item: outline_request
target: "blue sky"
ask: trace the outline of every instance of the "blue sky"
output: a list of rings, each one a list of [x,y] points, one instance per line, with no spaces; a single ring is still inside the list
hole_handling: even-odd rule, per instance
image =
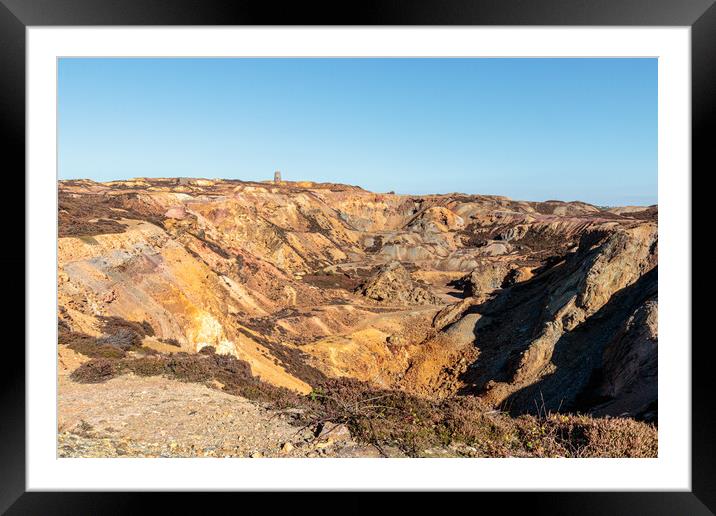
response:
[[[580,200],[602,205],[652,204],[657,202],[657,59],[166,59],[62,58],[59,63],[59,178],[88,178],[100,181],[144,176],[230,178],[249,180],[268,180],[278,168],[285,179],[337,182],[358,185],[373,191],[422,194],[453,192],[496,194],[527,200]]]

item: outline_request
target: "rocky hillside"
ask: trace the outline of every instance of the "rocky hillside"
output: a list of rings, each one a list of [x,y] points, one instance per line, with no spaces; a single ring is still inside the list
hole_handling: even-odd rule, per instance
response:
[[[202,179],[140,179],[108,183],[61,181],[59,185],[58,298],[60,351],[111,363],[152,357],[192,356],[207,348],[246,364],[257,381],[301,395],[315,393],[318,386],[342,378],[431,400],[475,399],[486,407],[519,415],[562,411],[657,420],[657,279],[658,239],[656,206],[602,209],[582,202],[526,202],[495,196],[457,194],[418,196],[373,193],[353,186],[299,182],[264,183]]]

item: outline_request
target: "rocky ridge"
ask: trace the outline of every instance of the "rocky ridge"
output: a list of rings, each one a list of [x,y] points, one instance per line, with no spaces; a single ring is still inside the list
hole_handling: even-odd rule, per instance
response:
[[[372,193],[352,186],[303,182],[259,183],[226,180],[142,179],[115,182],[61,181],[59,185],[58,297],[61,350],[80,349],[127,355],[197,353],[207,346],[246,362],[255,376],[272,385],[309,395],[326,378],[349,378],[434,399],[474,397],[491,407],[518,415],[547,411],[578,412],[656,420],[658,214],[656,207],[601,208],[578,202],[525,202],[494,196],[456,194],[417,196]]]

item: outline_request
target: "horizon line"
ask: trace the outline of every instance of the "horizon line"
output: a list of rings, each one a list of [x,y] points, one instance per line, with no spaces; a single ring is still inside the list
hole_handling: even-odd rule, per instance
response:
[[[178,179],[217,181],[248,183],[279,186],[283,184],[311,183],[317,185],[338,185],[357,188],[370,193],[388,195],[423,197],[430,196],[445,196],[458,195],[492,197],[503,198],[510,201],[521,202],[541,203],[556,202],[569,204],[580,203],[599,208],[636,207],[651,207],[658,206],[658,202],[645,204],[597,204],[577,199],[569,200],[554,199],[554,198],[542,200],[518,199],[502,194],[474,193],[455,191],[439,193],[403,193],[392,190],[383,192],[370,190],[360,185],[345,183],[325,181],[301,180],[288,180],[282,179],[280,183],[276,183],[273,179],[259,180],[249,180],[234,178],[221,178],[201,176],[135,176],[137,177],[101,181],[89,178],[57,178],[57,182],[74,181],[89,181],[99,184],[103,184],[144,180],[165,180]]]

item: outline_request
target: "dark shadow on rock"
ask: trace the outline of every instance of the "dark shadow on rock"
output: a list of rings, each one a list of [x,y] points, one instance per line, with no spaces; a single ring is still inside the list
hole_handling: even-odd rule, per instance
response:
[[[483,303],[471,306],[466,313],[478,313],[482,316],[474,327],[475,346],[479,351],[479,357],[459,378],[464,386],[458,394],[484,395],[496,384],[514,384],[524,353],[539,336],[553,316],[547,307],[553,295],[574,289],[576,293],[582,269],[601,252],[595,244],[605,235],[596,233],[583,236],[578,251],[547,260],[532,279],[497,291]],[[657,269],[655,268],[630,285],[615,293],[603,307],[581,324],[560,337],[555,346],[551,359],[554,371],[528,387],[519,388],[505,399],[500,407],[514,415],[550,411],[588,410],[600,406],[603,414],[610,414],[609,399],[596,394],[605,390],[594,388],[600,384],[604,349],[637,308],[647,300],[657,296]],[[655,393],[656,378],[643,377],[647,384],[653,383]],[[640,403],[651,395],[641,396]],[[573,286],[565,281],[574,282]]]
[[[459,379],[466,385],[460,390],[459,394],[482,394],[490,382],[510,382],[514,375],[521,355],[538,335],[542,325],[544,308],[549,298],[551,285],[575,266],[571,260],[560,260],[559,264],[552,264],[530,280],[494,292],[492,296],[483,303],[471,306],[466,313],[478,313],[482,315],[474,327],[475,346],[479,349],[480,355],[476,363],[472,364]]]
[[[563,335],[556,343],[551,361],[556,370],[536,382],[513,393],[502,404],[512,414],[565,411],[589,412],[596,407],[601,407],[600,414],[604,415],[655,418],[657,413],[650,408],[656,401],[656,380],[655,371],[644,371],[637,388],[642,391],[635,406],[614,404],[616,412],[611,412],[608,407],[614,400],[603,394],[601,387],[604,375],[604,351],[635,311],[648,300],[657,296],[658,272],[655,267],[634,283],[615,293],[605,305],[583,323]]]

